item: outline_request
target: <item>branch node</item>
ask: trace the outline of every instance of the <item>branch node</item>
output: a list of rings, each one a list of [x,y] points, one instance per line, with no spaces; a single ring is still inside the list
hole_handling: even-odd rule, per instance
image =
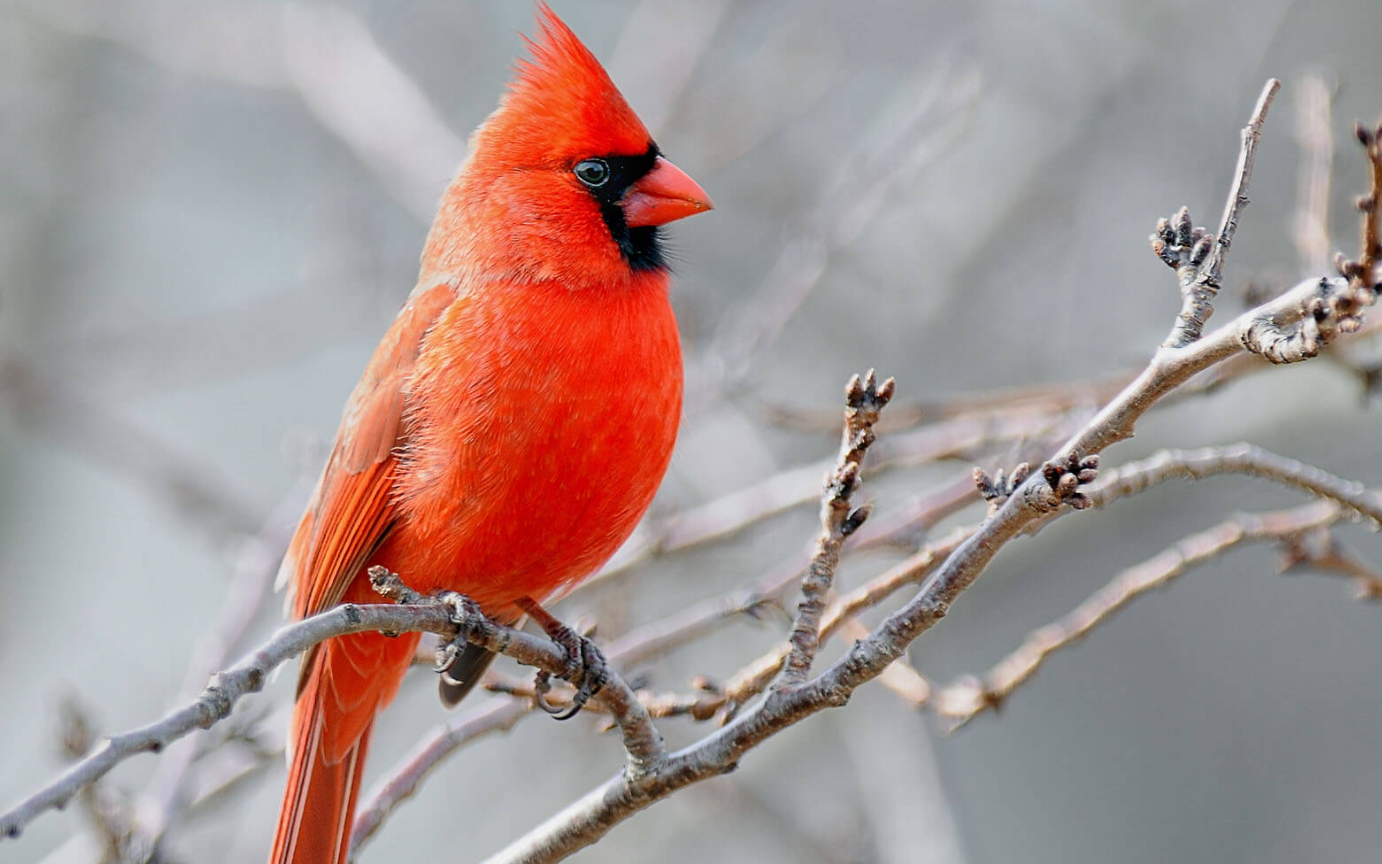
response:
[[[1355,259],[1338,252],[1333,261],[1339,277],[1320,279],[1314,292],[1303,297],[1295,309],[1270,309],[1257,315],[1240,334],[1241,343],[1250,351],[1278,364],[1298,362],[1315,356],[1338,335],[1357,332],[1361,328],[1365,311],[1375,304],[1382,288],[1379,264],[1382,260],[1381,222],[1382,218],[1382,137],[1378,133],[1382,128],[1370,129],[1359,123],[1355,125],[1355,137],[1363,147],[1370,174],[1369,189],[1354,202],[1362,214],[1358,255]],[[1278,315],[1291,321],[1284,326],[1278,323]]]
[[[1080,486],[1093,482],[1098,476],[1099,457],[1097,453],[1082,457],[1073,451],[1067,457],[1059,457],[1042,465],[1042,475],[1045,485],[1039,483],[1026,486],[1026,502],[1039,512],[1046,513],[1054,512],[1066,504],[1077,510],[1083,510],[1092,506],[1092,500],[1081,491]]]
[[[988,511],[991,515],[1008,500],[1011,496],[1030,476],[1030,465],[1026,462],[1022,462],[1013,468],[1011,473],[1005,475],[1004,469],[999,469],[992,478],[983,469],[977,466],[973,469],[972,476],[980,494],[988,504]]]

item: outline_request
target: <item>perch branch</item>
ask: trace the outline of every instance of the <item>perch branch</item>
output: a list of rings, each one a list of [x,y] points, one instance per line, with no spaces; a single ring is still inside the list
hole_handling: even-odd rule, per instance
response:
[[[269,641],[225,671],[217,673],[193,703],[174,710],[156,722],[107,739],[48,784],[0,815],[0,837],[15,837],[37,816],[49,809],[62,809],[79,791],[106,774],[113,766],[140,752],[156,752],[197,729],[207,729],[228,717],[239,698],[262,689],[272,670],[313,645],[336,636],[369,631],[396,632],[432,632],[451,639],[461,632],[473,643],[510,656],[522,663],[560,675],[566,671],[566,652],[548,640],[495,624],[479,613],[454,621],[454,610],[411,592],[395,578],[380,581],[381,593],[414,601],[404,605],[342,605],[280,629]],[[613,671],[598,697],[622,728],[631,766],[660,763],[663,753],[661,740],[632,689]]]
[[[442,604],[452,612],[455,636],[462,636],[469,643],[509,657],[559,678],[567,673],[569,663],[564,649],[554,643],[493,622],[480,611],[478,605],[468,601],[463,604]],[[611,668],[597,698],[609,711],[621,729],[627,757],[626,773],[636,776],[664,762],[667,755],[663,741],[633,689]],[[422,605],[433,601],[407,587],[400,578],[383,567],[376,566],[369,569],[371,584],[378,593],[404,605]]]
[[[16,837],[27,824],[47,809],[62,809],[76,793],[98,779],[123,760],[141,752],[160,752],[165,746],[197,729],[207,729],[228,716],[234,705],[242,696],[261,690],[273,669],[315,644],[337,635],[375,630],[398,632],[429,631],[454,634],[454,626],[440,606],[362,606],[346,604],[280,629],[272,639],[227,670],[216,674],[194,702],[171,712],[158,721],[104,740],[97,748],[65,771],[55,780],[0,816],[0,836]],[[557,650],[553,647],[551,660],[557,661]]]

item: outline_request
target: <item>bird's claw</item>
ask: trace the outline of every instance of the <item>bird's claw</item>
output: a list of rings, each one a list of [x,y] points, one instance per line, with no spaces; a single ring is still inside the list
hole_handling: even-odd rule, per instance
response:
[[[575,716],[601,689],[608,679],[608,665],[602,653],[590,638],[580,635],[566,625],[559,623],[548,629],[548,637],[565,650],[567,658],[567,669],[560,677],[576,687],[571,703],[564,707],[550,704],[546,698],[551,688],[551,674],[544,670],[537,673],[534,684],[534,695],[537,706],[558,720],[566,720]]]
[[[452,668],[461,652],[461,648],[452,640],[438,644],[436,649],[433,670],[436,674],[443,674]]]
[[[472,626],[478,615],[482,617],[483,613],[478,604],[468,596],[457,592],[448,591],[438,595],[437,600],[447,609],[450,620],[458,629],[456,636],[449,640],[442,642],[437,646],[433,671],[438,674],[443,674],[452,668],[468,643],[466,628]]]

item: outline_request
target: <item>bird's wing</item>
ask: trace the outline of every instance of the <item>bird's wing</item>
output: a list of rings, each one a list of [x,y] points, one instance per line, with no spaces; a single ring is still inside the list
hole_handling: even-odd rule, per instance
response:
[[[404,420],[406,385],[427,331],[458,294],[453,286],[442,284],[415,291],[384,337],[350,398],[330,457],[317,488],[291,542],[280,573],[292,588],[291,608],[294,618],[304,618],[337,604],[354,577],[387,534],[396,515],[394,485],[398,469],[398,449],[407,441]],[[311,654],[302,667],[311,668]]]

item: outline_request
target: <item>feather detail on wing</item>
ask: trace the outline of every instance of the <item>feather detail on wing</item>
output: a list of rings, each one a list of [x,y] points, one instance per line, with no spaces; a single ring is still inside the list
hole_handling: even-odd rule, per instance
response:
[[[278,579],[290,587],[289,603],[293,617],[301,619],[336,605],[362,567],[387,534],[396,515],[394,493],[400,447],[406,444],[405,408],[407,384],[427,331],[457,296],[454,286],[442,284],[416,290],[381,342],[350,399],[330,457],[317,488],[291,542]],[[309,669],[316,650],[304,657],[303,670]]]

